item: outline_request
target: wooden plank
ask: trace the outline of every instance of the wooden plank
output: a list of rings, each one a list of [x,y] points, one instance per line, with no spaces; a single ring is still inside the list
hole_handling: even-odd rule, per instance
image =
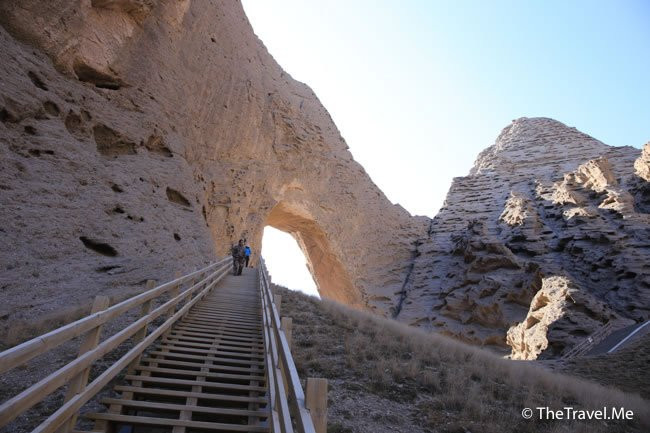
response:
[[[201,349],[197,348],[181,347],[166,343],[160,345],[160,348],[169,350],[170,354],[177,352],[189,353],[206,354],[225,356],[242,359],[263,359],[264,357],[257,352],[251,352],[245,353],[239,352],[235,352],[223,350]]]
[[[209,370],[218,366],[207,364],[205,365],[210,368],[203,372],[194,370],[164,368],[160,367],[138,366],[135,370],[153,372],[174,375],[184,375],[202,377],[210,377],[223,379],[246,380],[244,381],[255,380],[262,381],[265,379],[261,376],[247,375],[243,375],[227,373],[214,373]]]
[[[262,318],[258,312],[244,312],[240,310],[240,309],[228,312],[224,311],[216,312],[207,311],[205,310],[193,309],[190,314],[203,317],[216,319],[227,318],[231,319],[249,321],[253,321]]]
[[[191,341],[200,342],[208,342],[216,340],[225,344],[238,347],[258,349],[263,349],[263,342],[226,335],[219,335],[205,336],[201,337],[199,333],[185,332],[176,332],[174,333],[170,333],[167,339],[170,340]]]
[[[214,345],[199,343],[188,341],[164,339],[162,342],[164,346],[184,347],[188,347],[202,349],[219,350],[247,354],[253,353],[258,354],[263,353],[263,350],[255,347],[237,346],[232,346],[216,340]]]
[[[167,426],[180,426],[194,428],[210,429],[214,431],[224,431],[228,432],[232,431],[253,432],[268,432],[268,428],[261,426],[253,426],[232,424],[185,420],[177,420],[166,418],[143,417],[139,416],[103,413],[91,413],[83,415],[87,418],[94,419],[103,419],[103,420],[142,425]]]
[[[128,407],[146,408],[164,410],[179,410],[177,411],[188,410],[195,412],[217,414],[240,416],[255,416],[263,418],[268,416],[269,412],[265,410],[252,410],[244,409],[222,408],[218,408],[202,406],[192,406],[177,404],[129,400],[110,398],[104,398],[101,402],[108,405],[113,404],[119,404]]]
[[[148,321],[141,329],[136,332],[132,338],[135,343],[138,343],[143,340],[146,336],[149,323]],[[148,316],[151,311],[152,305],[152,300],[149,300],[142,304],[140,316],[144,317]],[[129,372],[132,372],[139,362],[140,358],[138,355],[132,362],[128,369]],[[146,288],[149,289],[153,288],[155,285],[155,280],[149,279],[146,283]]]
[[[291,347],[292,333],[292,319],[288,317],[282,317],[281,322],[281,328],[284,332],[286,337],[289,348]]]
[[[183,322],[184,326],[186,324],[198,329],[203,329],[207,331],[214,329],[226,330],[237,333],[254,335],[258,334],[262,329],[258,327],[244,327],[232,325],[225,323],[207,323],[203,321],[190,319],[184,319]]]
[[[195,397],[201,399],[219,401],[250,402],[252,401],[260,403],[265,403],[266,399],[262,397],[256,398],[252,398],[248,396],[244,396],[225,394],[200,393],[178,390],[172,390],[153,388],[148,388],[118,385],[114,387],[116,391],[127,392],[131,392],[135,394],[164,396],[179,397]]]
[[[154,358],[143,358],[141,362],[147,362],[154,361],[159,365],[171,365],[192,367],[199,368],[204,364],[200,363],[194,363],[190,362],[173,360],[160,358],[152,359]],[[251,366],[250,368],[238,367],[218,364],[214,364],[211,366],[211,370],[228,371],[248,373],[258,371]]]
[[[191,324],[182,323],[177,324],[174,331],[184,331],[197,333],[202,336],[228,336],[261,341],[261,331],[249,332],[234,331],[226,329],[222,327],[207,327]]]
[[[274,294],[272,298],[273,299],[271,303],[274,304],[275,304],[275,308],[278,313],[279,314],[280,314],[282,302],[282,295],[276,294]]]
[[[180,379],[176,379],[138,375],[126,375],[125,379],[130,380],[160,384],[179,385],[183,385],[192,386],[197,384],[197,381]],[[209,382],[201,382],[201,385],[206,388],[232,389],[233,390],[248,390],[265,391],[266,387],[252,387],[248,385],[233,384],[217,382]]]
[[[317,433],[327,433],[327,395],[328,383],[326,379],[318,378],[308,378],[306,385],[306,393],[305,404],[310,413],[313,423]]]
[[[241,333],[233,332],[225,330],[221,330],[213,328],[199,328],[192,325],[179,324],[175,329],[177,332],[184,331],[188,333],[192,332],[198,335],[203,336],[215,336],[230,337],[234,339],[238,339],[244,341],[262,342],[261,333]]]
[[[259,332],[262,328],[258,325],[250,325],[252,326],[236,324],[229,321],[213,321],[198,319],[188,317],[183,320],[183,323],[191,324],[196,326],[203,327],[208,329],[219,328],[236,331],[238,332],[242,331],[250,333]]]
[[[172,353],[157,351],[152,351],[148,353],[151,355],[163,355],[169,358],[177,358],[199,360],[203,360],[207,357],[203,356],[178,353]],[[263,365],[264,363],[260,361],[249,361],[218,357],[209,356],[209,358],[216,362],[220,362],[241,365]]]
[[[90,372],[90,366],[71,379],[63,402],[69,401],[74,396],[83,390],[87,384]],[[103,326],[101,324],[87,333],[82,342],[79,349],[78,354],[81,355],[95,348],[99,342]],[[106,296],[96,296],[91,308],[91,314],[107,309],[110,304],[110,299]],[[75,426],[78,415],[75,413],[72,417],[63,424],[59,429],[60,432],[68,432]]]
[[[221,336],[203,337],[199,337],[187,335],[180,333],[174,332],[167,334],[163,341],[168,340],[186,341],[190,341],[202,343],[210,342],[214,340],[223,341],[233,346],[263,348],[263,345],[258,343],[253,344],[245,342],[236,341],[232,341],[232,339],[223,340]]]

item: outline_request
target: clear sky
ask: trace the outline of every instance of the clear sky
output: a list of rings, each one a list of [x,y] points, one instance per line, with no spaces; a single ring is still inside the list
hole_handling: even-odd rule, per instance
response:
[[[399,203],[412,213],[433,216],[441,206],[453,177],[466,175],[480,151],[492,144],[502,128],[518,117],[550,116],[589,134],[609,145],[640,147],[650,139],[650,0],[439,1],[243,0],[244,7],[256,33],[280,65],[296,79],[310,85],[333,118],[355,157],[392,202]],[[290,255],[281,235],[265,236],[264,255]],[[282,283],[298,268],[304,269],[304,259],[297,263],[269,266],[276,282]],[[305,278],[286,284],[295,289],[310,282]]]

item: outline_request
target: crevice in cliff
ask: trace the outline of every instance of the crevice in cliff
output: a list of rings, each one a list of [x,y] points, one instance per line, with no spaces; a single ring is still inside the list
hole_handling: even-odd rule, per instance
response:
[[[432,217],[429,222],[429,226],[427,230],[427,238],[422,238],[415,241],[415,248],[412,253],[405,278],[400,291],[400,298],[396,306],[392,308],[392,318],[396,318],[401,312],[405,301],[408,296],[408,286],[411,281],[411,277],[415,267],[415,261],[421,254],[419,247],[426,241],[430,240],[433,233],[433,224],[434,220]]]

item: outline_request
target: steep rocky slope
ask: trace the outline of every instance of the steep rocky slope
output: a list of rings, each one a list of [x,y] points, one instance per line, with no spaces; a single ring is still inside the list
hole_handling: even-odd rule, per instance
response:
[[[512,353],[514,358],[531,359],[556,356],[612,319],[617,327],[648,318],[650,302],[650,186],[644,176],[648,169],[648,144],[643,152],[631,147],[611,147],[557,121],[543,118],[521,118],[506,127],[493,145],[481,153],[468,176],[454,179],[444,206],[432,222],[428,236],[420,240],[412,272],[393,314],[399,320]]]
[[[312,91],[283,72],[253,32],[239,2],[219,1],[58,0],[47,2],[30,0],[0,2],[1,43],[0,140],[1,266],[0,344],[9,344],[80,314],[97,292],[121,297],[141,289],[146,278],[163,279],[224,254],[240,236],[246,236],[257,254],[260,250],[262,231],[266,223],[294,234],[304,249],[322,294],[349,304],[385,308],[389,294],[400,289],[414,240],[426,231],[427,219],[413,219],[402,207],[391,204],[352,157],[331,118]]]

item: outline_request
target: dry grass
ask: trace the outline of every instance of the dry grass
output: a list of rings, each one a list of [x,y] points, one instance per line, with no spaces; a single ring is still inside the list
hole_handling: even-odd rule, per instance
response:
[[[277,288],[283,296],[282,315],[294,318],[293,354],[301,377],[311,376],[328,378],[330,382],[330,432],[449,432],[619,432],[642,431],[650,424],[649,402],[638,396],[571,377],[553,373],[529,363],[505,360],[481,350],[438,335],[428,334],[392,321],[349,309],[337,304],[313,299],[299,293]],[[604,406],[623,407],[635,411],[635,421],[564,421],[524,420],[520,414],[524,407],[544,407],[559,409],[569,406],[579,409],[600,409]]]

